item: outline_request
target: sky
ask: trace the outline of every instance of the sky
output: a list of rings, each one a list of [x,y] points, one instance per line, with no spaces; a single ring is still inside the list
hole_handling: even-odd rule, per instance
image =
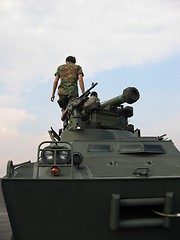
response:
[[[58,66],[64,63],[67,56],[72,55],[76,57],[77,63],[83,67],[85,85],[86,89],[90,87],[92,82],[98,82],[96,89],[102,102],[121,94],[124,88],[131,86],[137,88],[140,93],[140,100],[133,104],[134,110],[134,115],[129,122],[139,128],[143,136],[159,136],[167,133],[167,138],[172,140],[178,149],[180,149],[180,96],[179,92],[180,84],[180,0],[64,0],[59,1],[55,0],[0,0],[0,138],[0,177],[5,174],[7,161],[12,159],[15,164],[29,160],[36,161],[37,149],[41,141],[49,140],[48,131],[52,126],[56,131],[63,126],[60,117],[60,110],[56,102],[52,103],[50,99],[55,72]]]

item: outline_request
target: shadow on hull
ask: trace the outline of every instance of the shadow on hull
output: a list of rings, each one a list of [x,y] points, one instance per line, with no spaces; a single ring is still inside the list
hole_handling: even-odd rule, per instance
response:
[[[103,240],[120,240],[131,240],[138,236],[138,240],[150,240],[154,239],[163,240],[179,240],[179,229],[180,219],[167,217],[156,214],[154,211],[170,214],[180,211],[180,195],[178,192],[180,182],[180,178],[164,179],[165,178],[153,179],[138,178],[140,179],[118,179],[64,180],[44,180],[2,179],[2,187],[15,240],[38,240],[40,239],[47,240],[51,239],[56,240],[72,240],[76,239],[81,240],[90,240],[94,239]]]

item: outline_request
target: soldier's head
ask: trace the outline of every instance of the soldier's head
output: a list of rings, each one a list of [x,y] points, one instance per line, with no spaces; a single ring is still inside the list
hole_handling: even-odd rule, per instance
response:
[[[66,62],[70,62],[75,64],[76,62],[76,58],[72,56],[68,56],[66,59]]]
[[[94,92],[91,92],[90,96],[98,97],[98,96],[97,92],[93,91]]]

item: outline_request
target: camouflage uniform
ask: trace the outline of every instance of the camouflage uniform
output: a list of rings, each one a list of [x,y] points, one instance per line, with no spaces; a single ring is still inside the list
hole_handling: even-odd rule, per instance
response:
[[[70,98],[73,98],[78,96],[78,87],[77,83],[78,79],[78,75],[81,74],[84,76],[81,66],[72,63],[68,63],[66,64],[60,65],[57,69],[55,76],[58,75],[60,79],[61,77],[61,82],[59,86],[58,87],[58,92],[59,98],[58,102],[61,108],[65,108]]]
[[[77,88],[78,75],[80,74],[84,75],[82,69],[79,65],[76,65],[72,63],[67,63],[69,64],[66,64],[59,66],[55,74],[55,76],[57,75],[61,78],[61,82],[58,88],[58,94],[61,95],[69,95],[78,96],[78,86]]]

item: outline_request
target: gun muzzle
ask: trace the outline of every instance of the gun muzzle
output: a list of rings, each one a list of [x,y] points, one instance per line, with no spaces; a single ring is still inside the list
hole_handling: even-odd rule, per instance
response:
[[[102,108],[118,106],[119,105],[126,102],[127,103],[131,104],[135,102],[139,99],[140,95],[138,90],[134,87],[129,87],[123,90],[123,94],[113,98],[101,104],[101,106]]]

